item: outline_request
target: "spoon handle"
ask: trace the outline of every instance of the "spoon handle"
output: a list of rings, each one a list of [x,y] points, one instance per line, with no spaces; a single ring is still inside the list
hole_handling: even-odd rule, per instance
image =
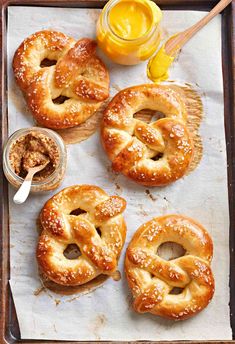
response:
[[[28,196],[30,192],[32,181],[33,176],[35,172],[33,174],[32,171],[29,171],[24,181],[16,193],[13,198],[14,203],[19,204],[20,204],[24,203]]]

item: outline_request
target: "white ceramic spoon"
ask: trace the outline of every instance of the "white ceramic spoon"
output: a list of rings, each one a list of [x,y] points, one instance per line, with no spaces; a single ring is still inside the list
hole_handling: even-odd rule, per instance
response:
[[[34,174],[44,169],[49,162],[49,159],[45,164],[34,167],[33,168],[29,168],[28,173],[26,176],[24,181],[14,196],[13,201],[17,204],[21,204],[25,202],[30,192],[32,181]]]

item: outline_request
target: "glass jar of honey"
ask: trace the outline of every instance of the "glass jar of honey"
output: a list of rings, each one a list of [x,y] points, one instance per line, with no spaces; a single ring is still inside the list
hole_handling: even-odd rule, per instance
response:
[[[155,51],[159,45],[161,37],[161,33],[159,24],[162,17],[162,13],[160,9],[153,1],[147,0],[110,0],[103,9],[97,23],[97,40],[100,47],[111,60],[117,63],[125,65],[132,65],[137,64],[149,58]]]

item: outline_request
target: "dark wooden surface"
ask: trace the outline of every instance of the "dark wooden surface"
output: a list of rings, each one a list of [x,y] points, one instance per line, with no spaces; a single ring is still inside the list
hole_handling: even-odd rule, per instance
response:
[[[225,126],[227,146],[228,176],[229,205],[230,215],[230,312],[231,324],[233,332],[233,338],[235,338],[235,60],[234,62],[235,54],[235,2],[233,1],[232,11],[227,10],[224,12],[222,26],[222,39],[223,68],[224,86],[224,98],[225,110],[224,114],[225,118]]]
[[[228,183],[230,215],[230,298],[231,324],[233,331],[233,335],[235,338],[235,110],[234,106],[235,92],[235,49],[235,2],[234,2],[222,12],[222,46],[223,66],[224,88],[224,99],[225,109],[224,113],[226,134],[228,167]],[[0,179],[0,197],[1,201],[0,216],[1,221],[0,226],[0,344],[9,343],[39,343],[43,341],[27,340],[20,340],[20,333],[14,306],[8,282],[10,278],[9,259],[9,237],[8,214],[8,192],[7,183],[3,175],[1,160]],[[1,54],[0,58],[1,72],[0,90],[1,122],[0,134],[1,150],[7,135],[7,102],[6,63],[7,56],[6,52],[7,10],[8,5],[71,7],[88,7],[101,8],[107,2],[98,0],[23,0],[1,0],[1,12],[0,16],[1,30]],[[219,1],[197,0],[156,0],[157,4],[161,6],[162,9],[209,10]],[[215,341],[212,343],[232,343],[223,341]],[[190,344],[197,343],[202,343],[198,341],[191,341]],[[47,340],[42,343],[52,343]],[[185,344],[189,342],[179,341]],[[168,342],[157,342],[162,344]],[[80,342],[85,344],[90,342]],[[140,343],[149,343],[147,342],[137,342]],[[205,327],[202,331],[206,331]]]

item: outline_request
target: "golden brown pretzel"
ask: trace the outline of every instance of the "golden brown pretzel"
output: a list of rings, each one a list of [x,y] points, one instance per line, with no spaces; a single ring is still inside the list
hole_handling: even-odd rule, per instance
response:
[[[134,235],[126,251],[125,269],[128,282],[133,294],[134,300],[133,306],[136,311],[142,313],[149,312],[164,317],[177,320],[182,320],[190,317],[196,314],[207,306],[214,294],[214,278],[210,267],[213,251],[213,246],[211,238],[204,228],[198,223],[191,219],[181,215],[170,215],[156,218],[155,218],[141,226]],[[177,242],[183,246],[186,251],[184,256],[168,261],[160,257],[157,252],[160,245],[165,242]],[[170,294],[174,287],[178,287],[184,290],[178,295]]]
[[[75,126],[83,122],[92,115],[109,95],[109,76],[106,68],[102,61],[95,55],[96,43],[92,39],[84,38],[76,42],[74,39],[60,32],[46,30],[37,32],[24,40],[15,53],[13,61],[13,69],[17,83],[25,94],[27,102],[37,122],[44,126],[55,129],[61,129]],[[44,59],[55,60],[57,64],[50,66],[41,68],[41,63]],[[63,103],[59,104],[52,101],[60,97],[66,99]]]
[[[44,274],[53,281],[59,284],[69,286],[80,285],[92,280],[100,274],[111,275],[116,271],[119,256],[125,240],[126,228],[122,214],[125,208],[126,204],[125,200],[117,196],[109,196],[99,187],[87,185],[78,185],[70,187],[64,189],[47,201],[41,212],[40,218],[42,227],[42,232],[39,239],[37,250],[37,257],[38,263]],[[81,252],[81,256],[76,259],[71,260],[66,258],[63,253],[67,246],[73,243],[77,244]],[[72,215],[71,212],[78,208],[85,211],[79,215]]]
[[[182,177],[186,172],[192,159],[193,151],[193,144],[185,124],[187,118],[187,114],[183,103],[179,95],[172,90],[164,86],[146,84],[132,87],[122,90],[114,97],[105,110],[102,124],[101,137],[103,145],[112,163],[113,170],[121,172],[135,181],[143,185],[154,186],[166,185]],[[149,124],[134,118],[134,114],[143,109],[147,109],[156,110],[164,113],[166,117]]]

